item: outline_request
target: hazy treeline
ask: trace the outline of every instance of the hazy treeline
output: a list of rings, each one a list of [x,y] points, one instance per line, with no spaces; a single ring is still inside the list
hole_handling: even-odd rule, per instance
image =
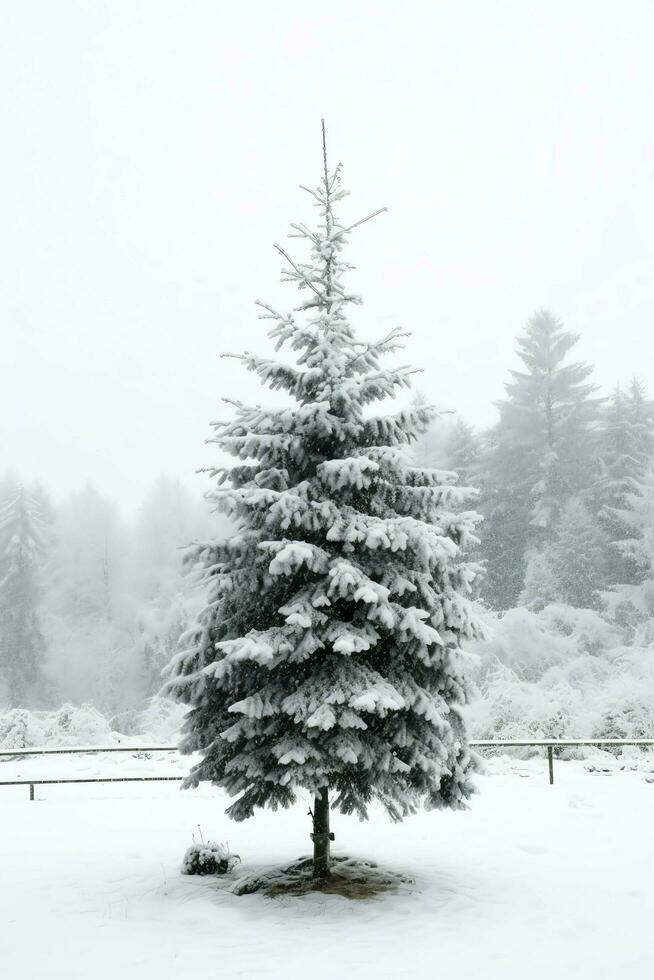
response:
[[[461,418],[445,415],[413,450],[419,462],[456,471],[459,483],[479,488],[477,507],[484,517],[474,558],[485,566],[479,593],[489,626],[489,640],[475,645],[481,700],[474,709],[476,733],[640,734],[654,731],[654,679],[649,644],[654,641],[654,408],[640,379],[627,378],[609,394],[598,391],[591,366],[574,359],[576,336],[545,310],[529,319],[516,344],[522,367],[510,372],[494,426],[477,432]],[[153,486],[134,520],[127,521],[112,502],[90,486],[55,504],[42,485],[26,486],[10,474],[0,481],[0,707],[52,708],[64,702],[90,702],[109,717],[139,706],[160,688],[160,674],[203,599],[183,562],[184,545],[226,532],[227,525],[176,480],[161,478]]]
[[[547,312],[542,310],[529,320],[516,345],[522,366],[510,373],[495,425],[477,433],[460,418],[427,435],[417,450],[423,459],[458,472],[460,480],[479,489],[478,508],[484,516],[476,557],[486,566],[479,590],[487,609],[488,639],[472,646],[474,671],[480,695],[468,711],[472,730],[479,737],[654,737],[654,504],[654,409],[641,379],[628,377],[609,394],[598,391],[591,366],[574,360],[574,348],[578,338]]]
[[[574,347],[578,338],[545,310],[530,318],[516,348],[523,368],[509,372],[505,396],[497,405],[499,417],[494,427],[477,433],[460,418],[451,426],[446,441],[424,440],[418,454],[457,472],[461,481],[480,489],[478,508],[483,515],[478,555],[486,567],[480,594],[490,608],[499,611],[523,605],[536,611],[551,603],[565,603],[577,608],[611,609],[634,622],[649,616],[647,583],[654,575],[654,409],[641,380],[634,376],[603,397],[594,382],[592,366],[574,360]]]
[[[152,487],[134,520],[126,521],[114,503],[89,485],[55,505],[43,485],[22,485],[15,476],[7,475],[0,485],[0,705],[46,707],[68,700],[78,704],[88,700],[110,715],[140,703],[161,687],[160,671],[169,658],[198,601],[183,562],[183,546],[214,531],[217,524],[203,500],[194,498],[178,481],[161,477]]]

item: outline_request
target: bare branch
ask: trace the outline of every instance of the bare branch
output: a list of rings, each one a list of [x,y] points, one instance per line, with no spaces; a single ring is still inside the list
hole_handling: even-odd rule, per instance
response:
[[[275,319],[281,321],[292,321],[292,315],[289,314],[285,315],[281,314],[268,304],[265,303],[259,300],[255,300],[255,304],[268,312],[264,314],[259,315],[258,319]]]
[[[275,242],[274,246],[276,249],[289,263],[303,282],[307,285],[319,296],[322,301],[323,295],[319,289],[309,280],[307,276],[296,264],[290,257],[286,251],[279,245]]]
[[[320,238],[318,234],[312,231],[304,223],[291,223],[291,227],[297,230],[298,234],[289,234],[288,238],[308,238],[316,244],[320,243]]]
[[[379,340],[371,343],[367,342],[356,342],[354,346],[361,346],[367,349],[377,348],[388,343],[392,340],[402,337],[406,337],[411,336],[410,331],[402,330],[402,327],[394,327],[383,337]]]
[[[324,197],[316,190],[308,187],[304,185],[299,185],[300,189],[304,190],[316,199],[319,204],[324,205],[325,203]]]
[[[371,219],[379,215],[388,211],[388,207],[383,207],[370,214],[349,226],[336,233],[332,238],[338,238]]]

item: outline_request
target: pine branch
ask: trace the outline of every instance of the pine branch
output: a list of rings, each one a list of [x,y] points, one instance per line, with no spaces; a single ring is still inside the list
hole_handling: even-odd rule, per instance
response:
[[[374,353],[385,353],[404,348],[404,344],[392,343],[402,337],[407,337],[411,336],[410,331],[403,331],[400,327],[395,327],[387,335],[377,342],[356,344],[356,346],[363,346],[365,349],[358,354],[348,362],[349,368],[361,358]]]
[[[320,237],[317,233],[312,231],[304,223],[291,223],[291,228],[296,229],[299,234],[289,234],[288,238],[305,238],[310,240],[317,245],[320,243]]]
[[[321,195],[319,190],[310,188],[304,185],[298,185],[300,188],[308,193],[316,199],[318,203],[324,206],[325,202],[324,197]]]
[[[289,263],[296,272],[298,277],[317,294],[322,301],[323,295],[319,289],[311,282],[306,273],[304,273],[290,257],[286,251],[281,246],[276,243],[273,244],[275,248]]]
[[[337,239],[359,226],[377,216],[388,211],[388,207],[382,207],[356,222],[332,235],[332,240]]]
[[[280,326],[296,329],[296,324],[292,313],[282,314],[269,305],[259,300],[255,300],[255,304],[268,312],[264,314],[259,315],[258,319],[274,319],[278,321]]]
[[[254,300],[255,304],[268,312],[265,314],[259,315],[259,319],[282,319],[282,316],[275,311],[271,306],[259,300]]]

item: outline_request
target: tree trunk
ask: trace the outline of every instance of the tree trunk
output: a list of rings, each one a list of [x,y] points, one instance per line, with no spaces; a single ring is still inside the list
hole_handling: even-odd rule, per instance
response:
[[[330,840],[334,838],[330,834],[328,789],[325,787],[314,796],[313,823],[313,829],[312,838],[314,846],[313,855],[313,878],[324,878],[329,875],[330,863]]]

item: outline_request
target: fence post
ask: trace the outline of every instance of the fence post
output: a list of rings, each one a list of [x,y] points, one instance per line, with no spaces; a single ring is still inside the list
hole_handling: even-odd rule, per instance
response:
[[[547,748],[548,755],[549,773],[549,782],[551,786],[554,782],[554,778],[553,755],[553,746],[549,745]]]
[[[34,799],[34,783],[30,783],[30,800],[33,801]]]

